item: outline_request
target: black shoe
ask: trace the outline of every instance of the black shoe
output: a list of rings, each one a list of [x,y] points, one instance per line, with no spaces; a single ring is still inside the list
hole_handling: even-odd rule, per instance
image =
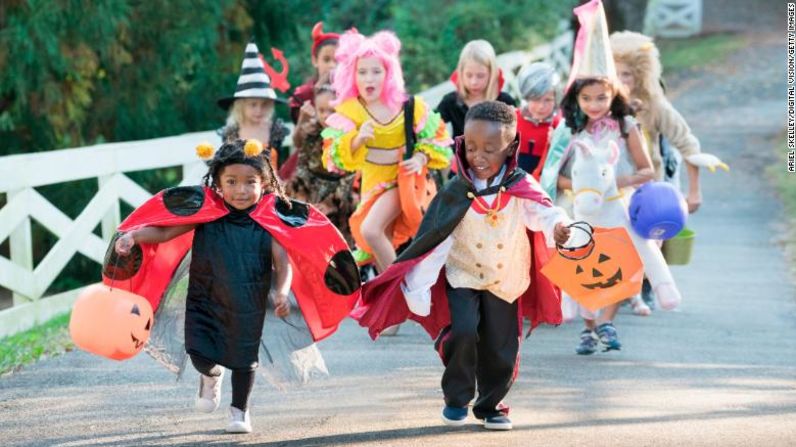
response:
[[[644,278],[641,293],[641,297],[644,302],[651,310],[655,310],[655,296],[650,283],[647,278]]]
[[[513,429],[511,420],[506,416],[501,414],[502,415],[491,416],[484,419],[484,427],[489,430],[509,430]]]

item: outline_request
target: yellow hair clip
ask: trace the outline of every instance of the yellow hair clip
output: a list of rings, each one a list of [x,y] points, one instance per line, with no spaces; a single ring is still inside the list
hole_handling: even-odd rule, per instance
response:
[[[206,142],[202,142],[196,146],[196,155],[200,158],[204,160],[208,160],[212,158],[214,154],[214,147],[210,143]]]
[[[248,139],[244,146],[244,154],[248,157],[254,157],[260,155],[263,151],[263,145],[259,140],[255,139]]]

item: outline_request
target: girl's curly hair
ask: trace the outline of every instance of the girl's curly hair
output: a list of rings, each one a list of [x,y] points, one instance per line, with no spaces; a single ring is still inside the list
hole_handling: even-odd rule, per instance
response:
[[[255,169],[261,175],[262,181],[270,186],[270,190],[286,203],[290,203],[283,185],[276,174],[274,169],[270,162],[270,148],[265,148],[261,153],[251,156],[246,155],[244,151],[246,140],[238,139],[233,141],[224,143],[215,153],[212,159],[207,162],[208,166],[208,171],[203,178],[204,185],[208,187],[213,187],[219,185],[219,177],[223,169],[227,166],[235,164],[241,164],[249,166]]]

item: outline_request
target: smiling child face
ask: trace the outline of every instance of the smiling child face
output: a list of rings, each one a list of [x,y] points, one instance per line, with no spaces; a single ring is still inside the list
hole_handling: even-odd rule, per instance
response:
[[[244,210],[258,202],[263,193],[263,182],[262,173],[258,172],[254,167],[244,164],[232,164],[223,168],[220,173],[217,186],[225,202],[231,206],[239,210]]]
[[[467,161],[476,178],[483,180],[489,180],[496,176],[500,171],[507,158],[514,155],[514,135],[504,126],[496,122],[475,119],[465,122],[464,134],[465,156]]]

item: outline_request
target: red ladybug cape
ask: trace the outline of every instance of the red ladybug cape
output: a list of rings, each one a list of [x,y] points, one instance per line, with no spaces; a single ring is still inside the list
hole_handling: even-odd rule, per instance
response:
[[[473,203],[473,199],[468,197],[468,193],[478,196],[495,194],[500,186],[506,188],[504,195],[535,201],[546,206],[552,206],[552,202],[533,178],[517,166],[517,156],[509,159],[506,174],[501,184],[476,192],[467,172],[468,165],[464,155],[463,139],[459,136],[456,140],[456,159],[464,169],[438,193],[431,203],[411,244],[388,269],[362,287],[362,301],[352,313],[352,317],[367,329],[374,340],[384,329],[411,319],[418,322],[432,338],[436,338],[450,323],[450,317],[445,288],[445,269],[441,270],[436,283],[431,289],[432,303],[430,316],[422,317],[411,313],[406,304],[400,285],[405,275],[451,234]],[[531,281],[528,289],[520,296],[518,323],[522,324],[522,317],[529,318],[532,329],[542,323],[557,325],[561,323],[560,290],[541,274],[541,267],[549,261],[549,255],[543,233],[527,231],[532,250]]]
[[[267,194],[249,215],[267,231],[287,251],[293,270],[292,289],[314,340],[318,341],[332,334],[342,319],[347,316],[360,296],[360,276],[354,260],[345,241],[339,232],[321,212],[303,202],[291,201],[291,208],[272,194]],[[191,248],[194,232],[190,231],[165,243],[135,245],[130,256],[119,257],[114,250],[116,240],[122,233],[144,226],[173,226],[211,222],[229,213],[221,197],[208,188],[199,186],[171,188],[160,192],[135,210],[119,227],[119,233],[113,238],[106,254],[103,269],[103,282],[145,297],[156,311],[167,286],[179,264]]]

